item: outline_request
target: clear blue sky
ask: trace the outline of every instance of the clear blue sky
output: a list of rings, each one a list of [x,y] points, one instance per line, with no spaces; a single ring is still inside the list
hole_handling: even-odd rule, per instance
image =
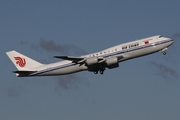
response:
[[[56,0],[52,1],[44,0],[33,0],[29,1],[23,0],[0,0],[0,52],[1,60],[0,64],[1,68],[0,91],[0,119],[3,120],[92,120],[150,120],[180,120],[180,80],[179,76],[180,72],[179,66],[180,54],[179,50],[180,30],[180,0],[174,0],[169,1],[161,0],[139,0],[133,1],[111,0]],[[159,34],[175,39],[175,44],[168,49],[166,57],[159,53],[143,57],[120,63],[120,67],[115,69],[105,71],[104,75],[96,75],[87,71],[65,76],[47,77],[17,78],[12,72],[15,68],[5,53],[7,51],[16,50],[38,61],[46,63],[59,60],[51,57],[55,55],[80,55],[81,52],[74,51],[83,51],[89,53],[98,51],[114,45]],[[56,51],[51,51],[43,48],[41,44],[43,42],[51,41],[55,46],[64,48],[66,52]]]

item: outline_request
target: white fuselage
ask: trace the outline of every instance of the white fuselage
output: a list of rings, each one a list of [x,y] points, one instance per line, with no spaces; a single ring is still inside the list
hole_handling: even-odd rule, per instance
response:
[[[150,37],[134,41],[122,44],[106,49],[99,52],[94,53],[82,56],[79,57],[90,58],[95,57],[104,59],[108,58],[115,57],[123,56],[123,58],[118,60],[118,62],[121,62],[130,59],[146,55],[161,51],[164,52],[163,50],[165,50],[174,42],[172,39],[160,36],[152,36],[154,37]],[[55,63],[44,65],[41,66],[36,68],[37,72],[31,74],[28,76],[41,76],[60,75],[69,74],[85,70],[89,70],[86,64],[80,64],[72,63],[74,62],[67,60],[63,60],[65,61],[62,61]]]

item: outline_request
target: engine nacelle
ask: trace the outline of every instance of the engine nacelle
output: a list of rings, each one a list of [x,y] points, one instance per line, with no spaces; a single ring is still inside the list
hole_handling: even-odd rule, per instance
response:
[[[86,62],[86,65],[90,66],[98,63],[98,58],[97,57],[94,57],[86,59],[85,64]]]
[[[110,68],[108,69],[119,67],[118,60],[118,58],[116,57],[112,57],[114,58],[108,58],[106,61],[107,68]]]

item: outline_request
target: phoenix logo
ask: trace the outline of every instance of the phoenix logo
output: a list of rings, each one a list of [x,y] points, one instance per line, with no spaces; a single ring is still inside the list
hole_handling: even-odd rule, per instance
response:
[[[16,64],[20,66],[20,67],[24,67],[26,64],[26,60],[24,58],[18,57],[14,57],[16,61]]]

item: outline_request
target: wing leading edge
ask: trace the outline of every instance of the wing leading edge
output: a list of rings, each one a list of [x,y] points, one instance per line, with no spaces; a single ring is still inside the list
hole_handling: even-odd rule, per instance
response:
[[[74,63],[80,63],[86,60],[85,59],[84,57],[80,57],[66,56],[55,56],[53,57],[65,60],[69,60],[73,62]]]

